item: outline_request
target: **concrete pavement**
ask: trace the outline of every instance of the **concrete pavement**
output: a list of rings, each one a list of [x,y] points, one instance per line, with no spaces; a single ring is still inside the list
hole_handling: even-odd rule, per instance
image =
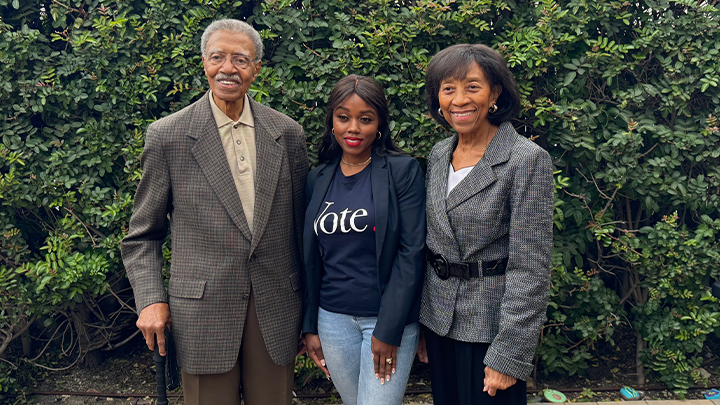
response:
[[[582,404],[593,405],[615,405],[619,402],[630,402],[636,405],[720,405],[720,400],[686,400],[682,401],[678,400],[649,400],[627,401],[620,400],[613,402],[585,402]],[[425,405],[433,403],[431,402],[426,402],[424,403],[416,402],[405,404],[406,405]]]
[[[686,400],[682,401],[678,400],[649,400],[627,401],[635,403],[639,405],[706,405],[720,405],[720,400],[699,400],[696,399],[692,400]],[[590,402],[585,404],[601,405],[616,404],[618,402],[627,402],[622,400],[614,402]]]
[[[699,399],[679,401],[681,400],[648,400],[628,401],[624,401],[618,398],[618,401],[610,402],[583,402],[583,404],[590,405],[616,405],[620,402],[627,402],[632,403],[635,405],[720,405],[720,400],[697,400]],[[415,402],[404,404],[405,405],[425,405],[432,404],[432,401],[428,402]]]
[[[689,399],[684,401],[672,400],[660,400],[654,401],[652,400],[624,401],[620,399],[614,402],[583,402],[583,404],[592,405],[617,405],[618,402],[631,402],[636,405],[720,405],[720,400],[696,399]],[[432,404],[432,402],[411,402],[404,405],[423,405]]]

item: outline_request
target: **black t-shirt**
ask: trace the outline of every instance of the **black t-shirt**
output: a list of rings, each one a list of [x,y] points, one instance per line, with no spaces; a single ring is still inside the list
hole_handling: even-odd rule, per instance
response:
[[[377,271],[375,232],[375,214],[373,202],[371,182],[371,169],[369,164],[362,172],[346,177],[339,167],[314,221],[314,231],[317,237],[324,268],[320,292],[320,307],[328,311],[355,316],[371,317],[378,315],[380,299]]]

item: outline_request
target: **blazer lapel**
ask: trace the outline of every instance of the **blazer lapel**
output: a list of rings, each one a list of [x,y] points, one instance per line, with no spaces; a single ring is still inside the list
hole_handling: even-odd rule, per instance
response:
[[[389,200],[388,196],[389,190],[389,183],[387,166],[385,157],[380,156],[373,152],[371,166],[371,178],[373,198],[375,211],[375,225],[376,255],[379,262],[388,222],[388,212]]]
[[[276,128],[271,117],[263,111],[262,107],[251,99],[250,103],[255,124],[256,161],[255,197],[253,235],[250,251],[254,251],[260,240],[266,226],[274,199],[284,154],[284,147],[276,141],[280,138],[281,131]]]
[[[307,237],[305,239],[304,249],[305,259],[313,257],[318,254],[317,243],[314,228],[314,221],[317,214],[333,179],[339,163],[339,159],[336,159],[335,161],[326,165],[318,174],[313,187],[311,200],[310,200],[306,209],[305,217],[306,219],[304,232]]]
[[[491,167],[483,157],[475,166],[471,171],[449,194],[447,198],[447,211],[454,209],[460,204],[487,187],[496,181],[496,177]]]
[[[433,162],[433,167],[426,182],[428,186],[427,195],[427,204],[432,204],[432,209],[427,210],[435,215],[434,221],[438,224],[437,230],[443,231],[445,239],[453,241],[453,246],[457,246],[452,228],[449,221],[446,208],[446,197],[447,189],[448,169],[452,153],[458,141],[456,134],[449,142],[441,144],[436,153],[436,161]]]
[[[253,239],[245,217],[241,201],[235,186],[216,123],[213,117],[209,102],[209,93],[205,94],[196,107],[197,112],[188,129],[188,136],[195,138],[196,142],[192,149],[192,153],[197,163],[220,201],[235,224],[249,241]]]
[[[509,159],[512,148],[517,138],[517,134],[509,122],[504,122],[499,128],[489,145],[483,157],[475,166],[467,176],[451,191],[447,197],[447,211],[452,210],[465,201],[489,186],[494,183],[497,179],[492,167],[505,162]],[[449,160],[446,166],[449,171]],[[452,149],[448,155],[449,157],[452,153]]]

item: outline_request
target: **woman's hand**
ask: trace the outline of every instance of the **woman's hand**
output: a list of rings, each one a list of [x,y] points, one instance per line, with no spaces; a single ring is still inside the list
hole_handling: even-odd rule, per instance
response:
[[[378,339],[373,335],[371,338],[371,348],[373,359],[376,379],[379,377],[382,385],[386,380],[389,381],[391,372],[395,373],[396,369],[397,355],[397,347],[383,342]]]
[[[306,353],[307,351],[306,342],[305,344],[305,339],[302,335],[301,337],[300,335],[297,347],[296,357],[300,356]]]
[[[517,380],[513,377],[494,370],[490,367],[486,367],[485,372],[484,387],[483,391],[488,393],[491,396],[495,396],[497,390],[504,390],[516,384]]]
[[[427,352],[427,348],[426,344],[423,330],[421,328],[420,332],[419,343],[418,342],[417,355],[420,362],[427,364],[429,363]]]
[[[328,370],[325,365],[324,355],[322,349],[320,339],[318,335],[310,333],[306,333],[304,338],[308,354],[317,366],[319,368],[323,371],[328,379],[330,379]]]

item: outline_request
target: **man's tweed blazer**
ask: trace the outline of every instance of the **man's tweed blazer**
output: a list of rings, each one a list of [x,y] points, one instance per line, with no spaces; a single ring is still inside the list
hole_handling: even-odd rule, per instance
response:
[[[213,374],[229,371],[237,361],[251,288],[255,298],[261,332],[272,360],[279,365],[292,362],[296,354],[302,310],[302,229],[305,202],[304,187],[309,167],[303,130],[294,120],[272,109],[250,100],[254,122],[257,155],[253,233],[249,229],[211,109],[208,92],[204,97],[180,111],[157,121],[148,127],[142,160],[143,176],[137,190],[128,234],[122,243],[122,256],[135,296],[137,311],[153,303],[168,302],[172,318],[172,329],[177,349],[179,366],[190,374]],[[164,290],[161,272],[163,262],[162,248],[169,224],[172,244],[171,271],[167,295]]]
[[[421,307],[420,321],[438,335],[461,341],[491,343],[484,363],[495,370],[523,380],[528,378],[532,370],[532,361],[542,325],[546,319],[546,311],[549,289],[552,242],[553,179],[551,159],[546,151],[520,135],[506,122],[501,125],[482,158],[467,176],[447,195],[448,170],[458,139],[457,135],[440,142],[433,148],[429,158],[427,177],[427,245],[432,252],[443,255],[451,262],[480,262],[508,258],[505,275],[476,278],[466,281],[453,277],[441,281],[431,266],[427,267]]]

